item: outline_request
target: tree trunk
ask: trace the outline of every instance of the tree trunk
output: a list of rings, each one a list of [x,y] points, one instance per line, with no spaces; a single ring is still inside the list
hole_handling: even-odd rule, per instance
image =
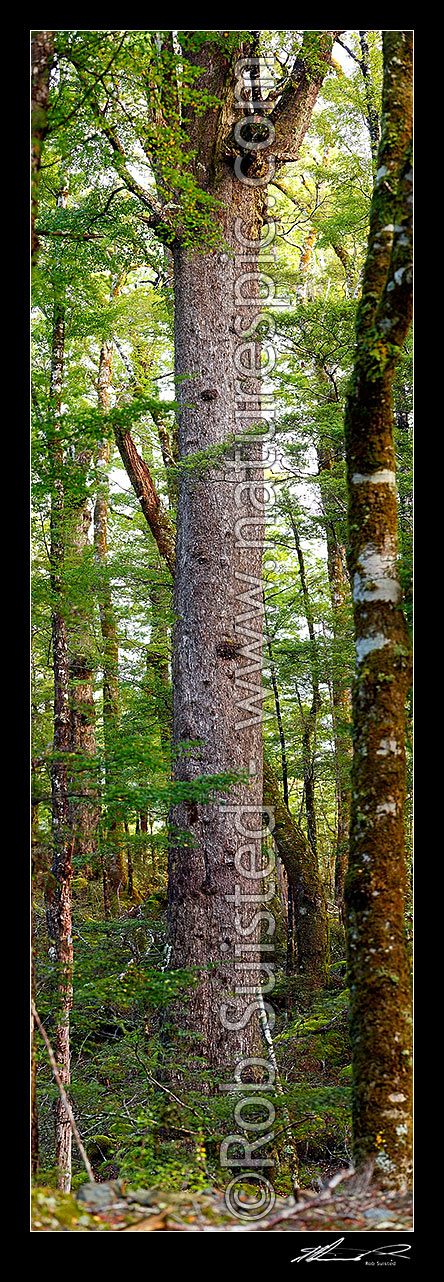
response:
[[[169,764],[171,740],[172,698],[168,661],[170,647],[168,621],[165,612],[167,608],[171,611],[171,591],[162,584],[154,584],[148,589],[153,612],[152,617],[150,639],[147,649],[147,692],[153,695],[159,728],[159,732],[162,751],[165,761]]]
[[[115,893],[120,886],[126,882],[125,845],[124,821],[115,804],[109,800],[116,774],[116,759],[119,731],[118,636],[107,562],[109,491],[108,470],[110,451],[109,442],[106,438],[98,449],[96,459],[97,490],[94,511],[94,551],[98,577],[98,594],[102,647],[103,695],[103,716],[105,759],[105,775],[107,820],[106,827],[107,856],[103,866],[105,901],[109,912],[108,887]],[[105,415],[109,412],[113,344],[104,340],[101,349],[99,366],[98,389],[99,407]],[[117,293],[117,284],[112,292]]]
[[[278,852],[286,871],[292,892],[296,954],[295,963],[297,971],[304,978],[311,989],[322,988],[328,980],[328,922],[325,892],[320,878],[317,860],[311,847],[299,826],[283,802],[276,777],[270,765],[265,758],[263,775],[264,785],[264,804],[274,812],[274,826],[273,834]]]
[[[364,81],[366,100],[366,121],[369,135],[374,174],[376,172],[378,149],[380,133],[378,111],[376,101],[376,96],[371,74],[367,33],[365,30],[360,30],[359,33],[361,52],[362,56],[360,62],[361,69]]]
[[[31,266],[36,264],[39,244],[35,228],[38,206],[38,192],[42,145],[47,132],[47,116],[50,72],[54,51],[52,31],[33,31],[31,37]]]
[[[314,758],[311,745],[315,734],[317,717],[321,707],[321,699],[319,690],[317,649],[313,618],[306,577],[304,559],[298,530],[293,516],[290,512],[290,517],[298,560],[306,620],[309,633],[312,687],[312,703],[308,713],[303,713],[298,693],[302,722],[302,743],[304,778],[304,790],[308,839],[317,860],[317,831],[314,777]]]
[[[340,655],[346,632],[349,604],[349,586],[344,570],[345,548],[339,547],[334,530],[327,528],[327,566],[333,615],[333,627],[335,651],[332,678],[333,729],[337,767],[337,834],[335,864],[335,902],[342,913],[345,877],[348,864],[350,804],[351,799],[350,776],[352,745],[349,728],[351,719],[351,689],[340,665]]]
[[[35,772],[34,761],[31,765],[31,904],[31,971],[30,980],[31,1002],[35,1002],[35,940],[34,917],[34,889],[38,859],[35,855],[38,841],[38,823],[39,801],[33,799]],[[31,1011],[30,1047],[31,1053],[31,1168],[32,1174],[37,1174],[39,1166],[39,1141],[38,1110],[36,1084],[36,1073],[37,1067],[35,1049],[35,1021]]]
[[[31,1134],[31,1170],[34,1176],[39,1170],[39,1136],[36,1079],[35,1028],[35,1021],[31,1013]],[[31,897],[31,999],[35,1004],[35,948],[34,915],[33,901]]]
[[[332,669],[332,713],[336,768],[337,828],[335,863],[335,901],[342,915],[343,909],[344,885],[348,862],[350,806],[351,795],[350,778],[352,747],[349,729],[351,720],[351,692],[342,660],[343,649],[349,629],[350,590],[346,568],[346,548],[338,540],[328,495],[330,490],[322,484],[323,474],[332,472],[335,464],[333,449],[321,441],[317,447],[318,471],[327,546],[327,569],[333,620],[334,655]]]
[[[261,446],[251,442],[227,471],[211,468],[198,478],[180,474],[174,602],[176,619],[173,643],[173,742],[176,748],[175,779],[181,782],[229,771],[244,771],[251,785],[238,785],[226,798],[230,805],[185,803],[173,808],[170,826],[187,831],[187,843],[169,846],[168,936],[171,967],[201,966],[202,980],[190,996],[182,1023],[202,1036],[202,1051],[211,1067],[231,1068],[241,1056],[257,1056],[262,1041],[257,1003],[236,991],[242,981],[242,965],[235,955],[244,951],[243,939],[248,937],[249,987],[259,984],[259,904],[240,903],[237,916],[232,893],[250,897],[256,883],[242,873],[238,852],[247,839],[260,869],[262,813],[261,657],[262,645],[261,597],[249,623],[250,655],[243,659],[242,618],[246,576],[261,590],[262,528],[246,483],[241,495],[240,482],[250,482],[260,495]],[[238,402],[243,407],[246,396],[255,398],[255,411],[236,418],[235,351],[239,344],[232,323],[236,310],[236,253],[248,258],[243,270],[252,272],[251,284],[247,279],[250,324],[260,312],[257,247],[263,216],[263,196],[243,186],[227,170],[217,194],[225,209],[222,225],[225,242],[234,250],[196,253],[180,245],[175,252],[175,327],[177,396],[179,401],[179,457],[182,461],[194,452],[221,444],[260,417],[259,380],[253,376]],[[242,234],[250,242],[247,252],[235,237],[235,218],[241,218]],[[200,746],[180,755],[179,744],[199,741]],[[242,828],[256,831],[249,837],[241,837]],[[249,668],[248,684],[241,670]],[[235,495],[244,501],[237,507]]]
[[[397,504],[391,387],[397,358],[411,321],[412,177],[412,32],[388,31],[383,33],[384,71],[382,117],[384,121],[370,219],[369,242],[356,330],[357,346],[354,373],[346,409],[346,444],[349,503],[349,567],[353,593],[356,669],[353,693],[354,744],[349,868],[345,887],[352,1051],[354,1163],[373,1162],[379,1184],[400,1189],[409,1182],[411,1170],[411,989],[404,923],[405,891],[404,813],[405,793],[405,702],[411,675],[409,638],[402,610],[397,558]]]
[[[185,785],[204,775],[242,771],[251,786],[241,783],[229,795],[230,807],[190,799],[174,809],[172,825],[186,833],[186,843],[171,844],[169,859],[168,949],[171,967],[201,966],[203,975],[186,1008],[176,1012],[190,1033],[200,1035],[203,1053],[211,1067],[230,1068],[241,1054],[252,1054],[262,1043],[256,1002],[245,1002],[237,990],[236,947],[249,955],[251,990],[259,981],[259,913],[241,896],[251,888],[251,878],[241,871],[239,838],[247,836],[249,853],[256,851],[255,869],[261,869],[262,766],[261,703],[262,614],[259,607],[246,616],[253,627],[241,627],[247,583],[260,595],[263,518],[258,516],[262,452],[256,442],[245,443],[226,464],[191,476],[182,466],[192,453],[223,445],[262,418],[260,406],[260,343],[242,345],[246,331],[255,333],[261,307],[257,258],[265,212],[264,190],[278,162],[296,161],[330,58],[335,32],[306,32],[284,89],[263,105],[268,111],[266,151],[256,132],[256,97],[250,106],[234,90],[245,78],[236,75],[235,61],[247,46],[240,39],[231,56],[218,38],[195,42],[195,33],[180,33],[184,56],[199,74],[199,91],[211,95],[202,113],[184,104],[181,124],[188,137],[190,166],[206,200],[216,198],[212,223],[225,242],[217,248],[190,249],[189,229],[175,225],[169,206],[141,188],[128,170],[123,145],[97,102],[92,106],[112,148],[120,176],[151,212],[149,221],[163,241],[170,241],[174,255],[176,388],[179,405],[179,480],[173,659],[173,745],[176,781]],[[172,570],[175,543],[137,453],[133,454],[129,434],[117,431],[116,440],[151,529]],[[236,139],[235,120],[255,139]],[[255,95],[261,94],[260,78],[252,66]],[[235,916],[234,881],[242,913]],[[242,645],[242,634],[254,640],[248,647]],[[242,815],[253,821],[242,827]],[[248,945],[239,943],[248,931]]]
[[[70,713],[70,751],[72,755],[70,773],[70,826],[75,838],[74,855],[76,865],[89,877],[100,871],[97,856],[99,814],[96,771],[96,752],[93,650],[93,621],[89,604],[89,592],[82,587],[82,565],[89,552],[88,531],[91,519],[86,498],[71,509],[67,539],[69,536],[69,555],[73,584],[68,600],[69,622],[68,632]],[[80,456],[76,460],[79,471],[79,482],[82,487],[89,458]],[[79,581],[82,600],[79,600]]]
[[[64,358],[64,302],[56,296],[53,331],[50,392],[50,432],[49,447],[52,477],[51,494],[51,544],[50,548],[52,611],[52,639],[54,682],[54,730],[51,772],[53,860],[46,888],[46,900],[48,931],[53,946],[58,976],[58,1001],[55,1052],[59,1074],[64,1087],[68,1091],[70,1080],[69,1018],[72,1001],[72,979],[73,957],[71,911],[72,844],[69,828],[69,805],[67,771],[67,756],[70,746],[70,723],[68,649],[64,576],[65,542],[64,530],[65,512],[63,473],[63,452],[58,423],[61,402]],[[55,1103],[55,1144],[58,1188],[69,1193],[71,1185],[71,1127],[59,1094]]]

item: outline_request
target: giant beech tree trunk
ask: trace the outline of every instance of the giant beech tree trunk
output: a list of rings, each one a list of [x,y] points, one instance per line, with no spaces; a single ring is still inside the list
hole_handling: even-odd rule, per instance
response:
[[[259,585],[261,577],[260,522],[256,527],[255,547],[235,537],[240,515],[251,525],[258,517],[252,487],[245,485],[239,507],[240,482],[261,480],[261,451],[252,443],[228,472],[210,470],[198,480],[181,473],[179,481],[175,588],[176,623],[173,646],[173,744],[199,740],[199,750],[178,756],[175,776],[180,782],[226,770],[245,771],[251,786],[238,786],[230,793],[230,806],[250,806],[257,830],[262,807],[262,717],[239,715],[239,696],[249,663],[242,662],[242,575]],[[266,219],[265,188],[244,183],[220,146],[223,115],[212,119],[209,111],[203,123],[197,120],[188,133],[199,157],[202,187],[220,202],[218,222],[227,250],[197,253],[179,241],[174,248],[175,292],[175,363],[179,409],[179,459],[221,443],[260,419],[260,345],[255,341],[255,358],[248,383],[240,384],[239,352],[246,326],[239,321],[245,306],[236,303],[239,275],[250,272],[247,282],[249,333],[261,310],[259,284],[261,227]],[[168,932],[171,966],[201,966],[203,977],[188,1003],[185,1021],[203,1037],[203,1052],[211,1066],[231,1067],[241,1055],[254,1055],[260,1044],[260,1026],[254,1009],[246,1022],[249,999],[238,996],[239,927],[258,948],[257,905],[246,904],[237,918],[231,903],[234,881],[240,896],[251,896],[251,879],[239,872],[237,815],[219,806],[182,805],[175,808],[171,822],[190,834],[186,844],[171,845],[169,863]],[[297,157],[330,56],[334,36],[330,33],[305,33],[298,84],[291,83],[270,117],[277,132],[271,150],[282,163]],[[209,44],[191,58],[201,67],[206,89],[222,97],[227,117],[233,69],[227,66],[223,55]],[[240,173],[259,176],[267,171],[267,150],[244,158]],[[250,987],[259,981],[259,952],[251,951]],[[253,632],[256,652],[261,653],[261,616],[258,609]],[[231,1022],[220,1019],[227,999],[231,1004]],[[258,705],[261,690],[259,665],[257,692],[249,702]],[[244,413],[236,416],[236,400]],[[316,47],[316,72],[311,58]],[[254,686],[249,674],[249,695]]]
[[[356,328],[356,359],[345,419],[349,520],[349,565],[353,596],[356,669],[353,693],[353,729],[354,743],[349,867],[345,888],[353,1077],[353,1127],[355,1164],[373,1163],[379,1184],[400,1189],[409,1182],[411,1170],[411,991],[404,922],[405,892],[404,814],[405,794],[405,703],[411,676],[409,637],[402,610],[397,555],[397,500],[391,388],[397,358],[410,326],[412,306],[412,31],[383,32],[384,67],[381,140],[370,218],[369,240]]]
[[[173,658],[173,748],[176,780],[186,786],[200,777],[235,771],[251,781],[230,790],[230,808],[185,801],[173,811],[172,824],[188,835],[185,842],[170,846],[168,922],[169,956],[171,967],[199,966],[203,978],[178,1016],[191,1036],[199,1034],[201,1051],[211,1067],[230,1068],[240,1056],[255,1053],[262,1041],[256,1004],[239,995],[235,948],[248,930],[251,990],[259,981],[259,914],[241,896],[251,893],[251,880],[236,869],[240,816],[251,819],[244,828],[260,833],[262,805],[261,668],[261,609],[249,616],[248,651],[236,620],[243,614],[242,596],[249,581],[261,588],[261,527],[257,512],[261,475],[261,447],[252,441],[233,457],[194,476],[180,466],[196,452],[223,445],[260,419],[260,345],[255,338],[253,363],[239,362],[244,335],[253,331],[261,310],[258,257],[266,211],[265,189],[276,165],[296,160],[330,61],[335,32],[305,31],[300,50],[281,90],[263,100],[256,63],[251,68],[251,101],[234,96],[244,78],[236,73],[236,60],[249,49],[241,43],[230,53],[219,33],[203,42],[192,32],[179,33],[184,57],[198,75],[198,90],[210,95],[202,112],[188,103],[183,105],[182,126],[189,143],[187,162],[205,200],[216,198],[212,223],[221,235],[218,248],[191,249],[187,232],[173,220],[160,175],[157,196],[140,186],[129,170],[122,140],[100,105],[94,86],[89,85],[89,104],[102,133],[110,143],[119,176],[151,213],[144,218],[173,252],[175,301],[175,364],[179,420],[179,469]],[[169,531],[128,433],[116,431],[116,440],[153,534],[172,569]],[[162,128],[171,100],[157,95],[150,125]],[[256,128],[258,107],[267,118],[265,147]],[[236,884],[241,914],[231,898]],[[75,62],[81,83],[85,85],[85,71]],[[236,138],[236,124],[247,130]]]
[[[244,829],[260,830],[262,810],[261,664],[257,665],[254,682],[250,674],[247,691],[255,710],[249,715],[239,707],[244,693],[237,683],[250,665],[241,658],[242,636],[237,621],[243,613],[241,599],[246,574],[259,585],[261,580],[261,525],[246,483],[244,504],[236,509],[235,493],[241,482],[261,481],[261,447],[252,443],[243,449],[244,459],[225,473],[213,468],[197,479],[180,474],[174,604],[176,619],[173,644],[173,742],[177,752],[184,741],[199,741],[199,746],[176,757],[175,778],[181,782],[231,771],[250,775],[250,785],[236,786],[229,795],[230,811],[219,804],[181,804],[172,810],[171,825],[189,834],[186,844],[169,845],[168,937],[171,967],[200,966],[203,979],[188,999],[182,1023],[203,1037],[202,1051],[212,1068],[232,1068],[240,1057],[258,1055],[261,1042],[259,1011],[250,996],[238,995],[240,968],[235,954],[245,934],[258,951],[250,954],[252,964],[259,956],[258,905],[242,904],[239,913],[241,936],[232,901],[235,885],[243,897],[252,895],[252,880],[236,870],[235,860],[241,841],[235,822],[243,820]],[[251,324],[260,312],[257,248],[263,213],[263,196],[240,184],[230,171],[225,171],[217,193],[225,209],[221,230],[233,254],[196,252],[179,245],[175,252],[175,339],[180,459],[222,443],[237,432],[234,355],[239,342],[233,330],[236,251],[235,220],[240,217],[243,236],[252,242],[248,264],[257,301],[248,311]],[[253,522],[255,546],[239,546],[235,528],[240,517]],[[254,623],[254,647],[260,659],[262,648],[260,600]],[[260,383],[252,377],[246,395],[259,397]],[[251,989],[259,982],[259,968],[248,971]],[[220,1012],[228,1002],[228,1016],[223,1024]]]

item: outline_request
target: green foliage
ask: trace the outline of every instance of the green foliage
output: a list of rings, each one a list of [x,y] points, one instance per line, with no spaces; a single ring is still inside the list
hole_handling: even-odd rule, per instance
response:
[[[164,1035],[174,1001],[185,999],[199,972],[168,970],[165,936],[169,839],[193,844],[191,835],[169,828],[169,807],[180,801],[223,804],[244,774],[227,771],[187,783],[172,780],[170,654],[174,616],[171,583],[121,463],[115,437],[129,432],[174,525],[176,480],[182,475],[189,485],[222,466],[239,439],[177,459],[171,244],[176,228],[193,252],[220,249],[214,200],[199,180],[200,149],[188,146],[187,113],[203,128],[207,111],[218,110],[220,98],[203,84],[199,55],[208,42],[228,73],[252,32],[56,31],[56,59],[39,192],[39,261],[33,273],[32,340],[32,771],[34,896],[38,1009],[50,1037],[57,1020],[57,969],[48,948],[44,896],[52,864],[51,779],[53,726],[52,611],[61,598],[51,579],[51,516],[57,479],[63,487],[65,555],[59,574],[71,653],[81,640],[88,658],[93,704],[94,750],[67,753],[70,799],[89,788],[98,806],[93,856],[74,852],[72,880],[74,975],[71,1033],[72,1096],[74,1111],[96,1175],[159,1188],[200,1190],[212,1182],[227,1182],[219,1163],[220,1142],[233,1130],[232,1101],[209,1076],[196,1035],[191,1056],[177,1035],[173,1061]],[[346,564],[347,502],[343,416],[354,359],[355,329],[373,183],[364,80],[358,63],[349,57],[345,73],[330,69],[296,167],[287,165],[269,188],[270,209],[276,222],[274,277],[281,307],[262,309],[263,342],[273,341],[277,363],[267,376],[276,409],[276,461],[266,469],[276,497],[267,533],[264,585],[270,647],[264,641],[264,741],[268,758],[282,779],[282,735],[285,741],[290,809],[306,832],[304,734],[317,680],[321,701],[311,747],[319,860],[332,922],[332,986],[312,1001],[297,978],[285,976],[285,916],[279,923],[275,1045],[304,1184],[350,1160],[350,1062],[342,932],[333,911],[339,779],[349,785],[351,736],[347,712],[333,714],[333,693],[350,690],[354,666],[351,606]],[[400,574],[409,618],[412,595],[412,351],[410,339],[399,357],[394,386],[395,438],[399,495]],[[319,74],[317,32],[260,32],[262,65],[279,80],[302,52],[309,75]],[[41,1175],[46,1186],[54,1182],[52,1106],[57,1092],[41,1042],[37,1044]],[[108,725],[104,695],[105,645],[100,625],[104,586],[108,589],[116,632],[118,713]],[[62,402],[56,426],[60,456],[58,477],[54,462],[54,405],[49,400],[55,305],[64,307],[65,339]],[[100,565],[93,544],[93,511],[101,485],[108,502],[106,566]],[[120,840],[127,877],[106,910],[102,879]],[[279,1163],[287,1138],[282,1098],[276,1093],[277,1192],[289,1192],[288,1174]],[[99,361],[103,342],[113,347],[108,410],[98,405]],[[333,599],[328,557],[332,546],[339,547],[346,593],[342,610]],[[376,104],[381,92],[381,33],[369,31],[370,68]],[[302,547],[315,647],[310,636],[294,531]],[[184,1099],[173,1099],[166,1083],[182,1066],[189,1084]],[[82,510],[90,516],[89,535],[80,555],[72,535]],[[50,1231],[53,1208],[47,1188],[34,1211]],[[186,739],[175,751],[199,757],[200,744]],[[358,31],[343,36],[356,58],[361,56]],[[74,1188],[85,1179],[77,1151],[73,1152]],[[162,224],[152,225],[158,197],[167,207]],[[56,202],[63,183],[69,187],[65,209]],[[376,371],[389,353],[373,350]],[[281,707],[278,726],[272,670]],[[71,700],[82,682],[71,676]],[[410,781],[411,751],[409,719],[407,751]]]

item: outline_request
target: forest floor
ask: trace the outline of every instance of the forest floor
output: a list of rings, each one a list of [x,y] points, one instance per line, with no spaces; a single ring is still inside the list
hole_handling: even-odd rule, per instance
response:
[[[32,1195],[31,1232],[47,1231],[212,1232],[261,1232],[270,1231],[291,1232],[412,1231],[412,1197],[411,1193],[383,1192],[370,1185],[360,1187],[355,1176],[348,1183],[344,1172],[344,1179],[338,1187],[332,1188],[328,1186],[319,1193],[301,1191],[298,1203],[293,1198],[277,1198],[271,1211],[263,1220],[243,1223],[228,1212],[222,1191],[163,1193],[159,1189],[126,1191],[119,1181],[84,1185],[75,1196],[61,1194],[49,1189],[36,1189]]]

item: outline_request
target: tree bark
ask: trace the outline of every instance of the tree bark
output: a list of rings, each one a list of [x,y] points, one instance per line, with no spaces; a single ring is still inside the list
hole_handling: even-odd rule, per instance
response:
[[[138,452],[129,432],[123,432],[116,427],[115,432],[116,443],[127,473],[140,503],[141,508],[161,553],[170,569],[173,573],[175,533],[173,524],[166,510],[161,503],[154,487],[148,467]]]
[[[36,851],[38,840],[38,829],[39,799],[33,800],[35,773],[35,765],[32,761],[31,766],[31,906],[31,968],[30,981],[31,1003],[35,1001],[35,938],[34,915],[34,888],[38,863],[38,857],[36,860]],[[39,1140],[38,1107],[36,1084],[37,1066],[35,1048],[35,1023],[33,1014],[31,1009],[30,1047],[31,1055],[31,1168],[32,1174],[37,1174],[39,1166]]]
[[[349,730],[351,722],[351,689],[341,670],[338,662],[347,627],[349,607],[349,586],[344,570],[345,548],[340,548],[332,525],[327,530],[327,565],[333,616],[333,628],[335,651],[332,679],[333,728],[337,769],[337,833],[335,863],[335,901],[341,913],[343,909],[344,887],[348,863],[350,807],[351,798],[350,775],[352,744]]]
[[[165,762],[169,764],[171,744],[172,698],[168,661],[170,647],[169,630],[165,613],[167,607],[171,608],[171,591],[161,584],[152,584],[149,590],[150,599],[153,611],[150,639],[147,649],[147,691],[153,695],[159,728],[160,742]]]
[[[385,1187],[403,1188],[411,1175],[411,990],[404,924],[405,888],[404,817],[405,787],[405,702],[411,678],[410,643],[402,610],[397,558],[397,501],[391,389],[397,357],[410,327],[412,307],[412,31],[383,32],[384,71],[381,139],[370,219],[369,243],[357,319],[355,367],[345,417],[349,521],[349,566],[353,595],[356,671],[353,693],[353,727],[354,743],[349,867],[345,888],[353,1077],[354,1160],[357,1165],[373,1162],[377,1181]]]
[[[349,728],[351,724],[351,690],[342,661],[343,648],[349,631],[350,589],[346,567],[346,549],[337,536],[334,515],[329,497],[329,488],[322,483],[326,473],[332,473],[335,465],[335,456],[332,446],[324,441],[319,441],[317,445],[318,472],[327,547],[327,567],[333,623],[334,652],[332,670],[332,713],[336,768],[337,826],[335,864],[335,901],[342,917],[343,911],[344,886],[348,862],[350,806],[351,797],[350,778],[352,744]],[[318,377],[327,373],[318,367]]]
[[[70,724],[68,648],[64,575],[65,545],[65,503],[63,473],[63,452],[59,423],[63,377],[65,329],[63,300],[56,291],[51,359],[49,448],[52,478],[51,493],[51,541],[50,552],[52,608],[52,639],[54,682],[54,730],[51,772],[53,859],[45,894],[48,930],[53,947],[58,979],[58,1002],[55,1047],[56,1060],[61,1081],[67,1090],[70,1082],[70,1063],[69,1020],[72,998],[72,979],[73,957],[71,913],[72,844],[69,826],[69,804],[67,770],[67,756],[70,746]],[[69,1193],[71,1185],[71,1127],[59,1096],[55,1104],[55,1142],[58,1188]],[[61,206],[66,198],[64,192],[58,199]]]
[[[240,546],[235,530],[240,517],[257,523],[257,514],[251,500],[236,508],[235,495],[241,481],[261,482],[261,447],[253,443],[241,449],[245,457],[226,472],[212,468],[197,480],[180,473],[174,605],[176,620],[173,641],[173,742],[176,752],[174,776],[178,783],[230,771],[244,772],[251,785],[237,786],[229,796],[230,811],[219,804],[182,804],[173,808],[170,826],[188,832],[187,845],[169,845],[168,937],[171,967],[199,966],[203,980],[191,994],[182,1020],[191,1032],[198,1030],[203,1038],[202,1049],[210,1068],[232,1068],[239,1058],[257,1055],[261,1040],[259,1011],[250,996],[236,995],[240,970],[235,951],[244,934],[257,951],[248,955],[258,966],[248,974],[251,988],[259,982],[259,939],[258,904],[241,906],[241,936],[231,900],[235,883],[241,895],[252,895],[252,880],[235,869],[235,857],[242,843],[235,821],[260,833],[262,816],[261,664],[247,688],[253,710],[250,716],[240,706],[243,690],[235,685],[248,665],[241,658],[242,575],[261,584],[261,525],[252,526],[256,547]],[[222,234],[233,253],[196,253],[180,245],[175,252],[175,336],[180,460],[237,435],[234,353],[239,342],[233,329],[236,251],[235,220],[240,217],[243,236],[254,242],[247,259],[252,278],[249,295],[258,298],[248,312],[251,324],[260,312],[257,249],[263,213],[255,192],[239,183],[227,168],[217,193],[224,207]],[[260,606],[254,616],[254,650],[262,656],[262,616]],[[260,387],[257,377],[249,380],[247,396],[258,398]],[[199,740],[200,746],[180,755],[179,744]]]
[[[98,577],[98,594],[102,647],[104,745],[105,749],[106,831],[107,854],[103,864],[104,896],[108,912],[108,886],[115,894],[118,888],[126,883],[125,842],[124,822],[118,807],[110,798],[116,778],[116,758],[119,730],[118,636],[107,562],[109,493],[108,469],[110,452],[109,442],[106,438],[97,450],[96,461],[97,488],[94,512],[94,551]],[[99,407],[104,415],[109,413],[113,344],[109,341],[103,341],[100,354],[98,385],[98,397]],[[112,292],[117,293],[118,285]]]
[[[366,120],[369,135],[373,166],[375,173],[377,158],[380,132],[379,127],[379,120],[374,87],[371,74],[367,33],[365,30],[359,30],[359,37],[362,57],[360,61],[360,65],[364,81],[367,111]]]
[[[319,872],[317,860],[311,847],[299,826],[283,802],[276,777],[269,763],[265,758],[263,771],[264,787],[264,804],[273,810],[275,825],[273,834],[280,857],[284,866],[292,889],[296,951],[295,965],[298,973],[304,977],[311,989],[324,987],[328,979],[328,920],[325,894]]]
[[[40,172],[42,145],[47,133],[48,125],[48,104],[50,71],[54,53],[53,31],[33,31],[31,37],[31,265],[35,265],[37,260],[39,244],[35,229],[38,206],[38,191]]]
[[[254,645],[242,646],[245,630],[237,626],[247,581],[261,587],[261,523],[256,516],[261,476],[261,447],[253,441],[236,450],[228,468],[213,466],[193,476],[184,466],[192,453],[223,446],[260,419],[260,344],[255,342],[254,366],[236,365],[243,337],[261,314],[258,254],[266,208],[264,189],[274,169],[270,154],[282,164],[297,159],[330,58],[335,32],[304,32],[301,49],[283,90],[248,107],[234,107],[235,60],[242,51],[241,42],[230,58],[218,37],[197,43],[193,33],[181,33],[184,57],[199,74],[199,89],[212,96],[203,113],[185,104],[181,124],[188,137],[190,170],[206,198],[216,198],[213,221],[221,237],[220,248],[191,249],[185,229],[172,224],[170,210],[138,184],[128,170],[123,145],[92,92],[90,100],[98,122],[111,147],[120,177],[150,210],[149,222],[161,239],[171,244],[174,258],[176,395],[179,403],[179,471],[173,655],[173,747],[176,782],[186,785],[203,776],[240,771],[251,781],[232,790],[228,800],[239,816],[250,815],[250,845],[260,841],[262,807],[261,665],[262,615],[260,607],[248,616]],[[226,806],[183,801],[171,815],[172,826],[187,834],[185,844],[170,845],[169,861],[168,944],[171,967],[200,966],[203,979],[177,1016],[190,1034],[201,1037],[201,1049],[210,1067],[231,1068],[241,1054],[254,1054],[262,1042],[256,1004],[239,1000],[235,949],[239,933],[249,932],[252,990],[260,978],[258,914],[241,898],[243,912],[237,918],[231,897],[235,881],[240,895],[251,893],[251,880],[234,867],[240,842],[234,812]],[[147,470],[127,433],[117,432],[116,441],[155,539],[172,570],[174,547]],[[242,121],[260,105],[269,115],[275,134],[266,151],[238,143],[233,125],[242,110]],[[239,277],[245,278],[240,299],[235,293]],[[242,529],[252,527],[255,537],[243,538]],[[247,121],[247,131],[255,133],[256,120]],[[260,92],[260,77],[254,76],[255,93]]]
[[[236,787],[229,802],[254,808],[254,827],[259,830],[262,805],[262,716],[240,717],[235,697],[236,683],[245,682],[241,663],[242,609],[240,587],[243,575],[258,586],[261,581],[260,524],[256,526],[255,546],[245,546],[234,536],[240,514],[252,525],[257,515],[249,486],[242,492],[243,508],[235,507],[241,481],[261,481],[261,451],[251,443],[229,472],[208,471],[202,479],[190,480],[182,470],[179,481],[175,585],[176,622],[173,645],[173,744],[199,739],[201,749],[177,758],[175,777],[180,782],[224,770],[243,770],[250,775],[250,788]],[[207,177],[201,184],[221,202],[217,220],[229,253],[193,252],[180,242],[175,246],[175,361],[179,422],[179,458],[222,443],[260,418],[260,345],[255,342],[255,366],[241,390],[236,374],[242,306],[236,308],[236,280],[243,268],[252,275],[248,287],[250,327],[261,313],[258,279],[261,229],[266,218],[265,187],[248,185],[240,179],[267,172],[268,151],[245,157],[233,170],[218,148],[222,120],[212,122],[210,111],[189,133]],[[210,1066],[232,1066],[240,1055],[254,1055],[260,1044],[260,1028],[254,1012],[245,1024],[247,1002],[234,999],[238,974],[235,963],[236,921],[230,902],[234,879],[241,895],[251,895],[251,879],[234,870],[239,841],[235,818],[218,806],[183,805],[174,808],[172,823],[189,832],[189,844],[171,846],[169,864],[168,934],[171,966],[217,966],[194,991],[188,1005],[188,1026],[203,1034],[203,1049]],[[276,132],[272,150],[282,164],[297,158],[330,57],[334,32],[307,33],[290,82],[270,116]],[[229,71],[222,55],[206,47],[193,57],[202,67],[204,88],[223,97]],[[258,965],[259,941],[254,912],[246,907],[242,927],[257,950],[251,957]],[[220,1021],[225,997],[229,995],[238,1012],[237,1025],[228,1031]],[[254,622],[254,649],[261,653],[262,618],[258,609]],[[242,397],[256,398],[255,410],[248,414],[248,399],[241,417],[235,410],[240,391]],[[260,664],[259,681],[249,708],[261,698]],[[259,968],[251,971],[251,987],[259,980]],[[239,225],[246,247],[240,255]]]
[[[82,570],[90,549],[88,534],[91,518],[88,506],[89,501],[85,498],[71,507],[67,537],[69,541],[69,554],[71,582],[68,598],[69,625],[68,630],[69,664],[70,736],[71,767],[70,772],[70,826],[75,838],[74,855],[76,865],[89,877],[99,872],[97,856],[99,814],[96,769],[96,739],[95,726],[93,632],[89,593],[82,587]],[[76,462],[80,484],[83,489],[84,477],[90,457],[78,455]],[[78,585],[80,581],[81,601]]]
[[[308,713],[303,712],[298,693],[302,722],[302,743],[304,778],[304,790],[308,839],[317,860],[317,831],[314,777],[314,759],[311,745],[315,735],[317,718],[321,707],[321,699],[319,690],[317,649],[313,618],[306,577],[304,559],[297,526],[291,511],[290,516],[298,559],[305,614],[309,634],[312,690],[312,702]]]

